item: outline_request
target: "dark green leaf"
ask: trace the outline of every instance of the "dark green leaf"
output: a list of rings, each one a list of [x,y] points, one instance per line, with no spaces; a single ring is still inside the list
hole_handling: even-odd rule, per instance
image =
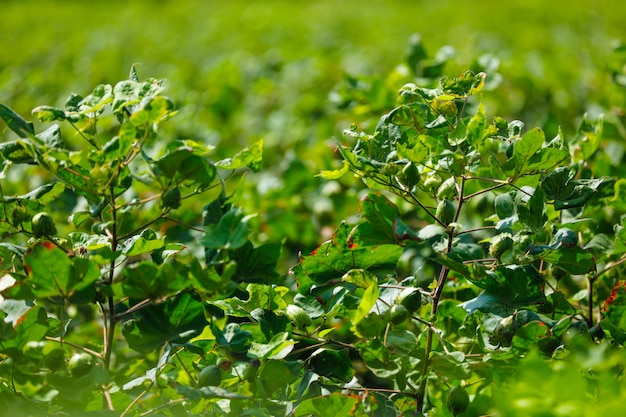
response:
[[[554,250],[548,249],[539,253],[538,257],[557,266],[562,269],[572,274],[585,274],[596,269],[596,263],[592,254],[578,246],[574,246],[572,247],[564,247]]]
[[[252,342],[253,337],[251,333],[245,330],[242,330],[237,323],[228,323],[223,330],[220,330],[214,322],[212,324],[212,330],[218,345],[229,349],[234,352],[247,352]]]
[[[519,176],[533,171],[535,169],[528,166],[531,159],[542,147],[545,141],[545,137],[543,133],[540,129],[533,129],[524,134],[515,144],[513,155],[513,159],[515,168],[515,176]]]
[[[517,193],[516,204],[516,209],[518,216],[520,222],[534,233],[540,233],[543,229],[547,218],[545,215],[545,208],[546,206],[545,195],[541,188],[532,189],[529,187],[524,187]]]
[[[49,243],[36,245],[24,258],[24,263],[29,270],[28,277],[26,283],[32,287],[33,294],[38,298],[59,297],[68,297],[75,291],[83,289],[93,284],[100,276],[100,271],[95,263],[86,258],[69,258],[67,254]]]
[[[232,278],[245,282],[263,281],[265,283],[269,283],[277,280],[280,276],[276,269],[281,255],[282,247],[281,243],[268,243],[254,248],[250,241],[246,241],[245,244],[231,253],[231,259],[237,263],[237,270]]]
[[[471,313],[477,310],[486,313],[490,312],[505,317],[511,315],[515,310],[532,305],[545,302],[545,297],[543,289],[544,281],[543,276],[531,265],[501,266],[487,272],[482,280],[473,282],[485,290],[478,296],[459,305]]]
[[[138,310],[133,314],[133,318],[125,322],[122,328],[122,333],[132,349],[142,353],[146,353],[160,348],[165,342],[178,343],[184,343],[201,333],[206,323],[203,303],[198,300],[188,293],[182,293],[159,304],[149,305]]]
[[[250,315],[259,323],[261,330],[265,336],[267,341],[272,340],[277,334],[281,334],[289,330],[290,321],[287,315],[282,312],[278,314],[271,310],[260,308],[256,308],[250,312]]]
[[[340,280],[344,274],[353,269],[363,269],[377,275],[393,272],[403,249],[400,245],[361,246],[357,243],[349,243],[347,239],[349,227],[344,223],[333,236],[332,240],[323,244],[309,256],[302,257],[301,262],[292,269],[298,281],[300,292],[307,292],[313,284],[325,284],[332,280]]]
[[[183,265],[176,262],[170,262],[160,265],[147,261],[143,261],[131,266],[127,266],[123,271],[124,280],[122,283],[123,292],[128,296],[138,299],[148,298],[154,300],[173,294],[185,288],[187,281],[186,271]]]
[[[354,374],[354,371],[347,350],[318,349],[311,356],[309,360],[309,364],[314,372],[322,376],[324,376],[337,379],[344,382],[349,382]]]
[[[601,186],[609,181],[608,179],[604,178],[598,178],[600,179],[582,180],[573,181],[575,184],[573,191],[563,200],[555,201],[554,206],[556,210],[570,209],[584,206],[598,190]]]
[[[24,138],[32,137],[35,133],[32,123],[28,122],[25,120],[11,109],[5,105],[0,103],[0,116],[11,130],[16,133],[19,137]]]
[[[211,185],[216,175],[215,168],[208,160],[195,154],[192,147],[182,146],[169,152],[158,160],[150,161],[154,166],[154,173],[162,179],[167,185],[179,185],[185,183],[196,185],[202,188],[206,188]]]
[[[573,172],[568,167],[559,167],[549,174],[543,181],[541,186],[546,196],[547,200],[552,201],[564,200],[571,194],[574,189],[575,184],[573,180],[574,176]]]
[[[247,223],[251,216],[245,216],[240,208],[233,208],[221,217],[217,224],[208,224],[204,235],[199,242],[206,247],[212,249],[235,249],[240,248],[246,244],[250,232]]]
[[[282,360],[266,360],[259,371],[259,379],[268,397],[277,391],[296,381],[300,374],[302,366],[301,363]]]

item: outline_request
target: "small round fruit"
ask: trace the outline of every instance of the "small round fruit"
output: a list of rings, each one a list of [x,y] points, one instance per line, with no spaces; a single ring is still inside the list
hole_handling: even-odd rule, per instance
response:
[[[424,181],[423,186],[425,190],[431,191],[438,188],[442,183],[442,179],[436,174],[435,174],[428,176]]]
[[[409,314],[411,314],[418,310],[422,305],[422,296],[420,291],[417,288],[409,287],[402,290],[398,296],[396,300],[396,305],[400,305],[406,308]]]
[[[492,237],[490,244],[489,250],[489,254],[493,257],[499,259],[502,254],[509,250],[513,248],[513,244],[514,242],[511,235],[508,233],[505,233]]]
[[[390,310],[390,322],[394,324],[400,324],[406,321],[409,317],[409,312],[407,308],[402,304],[398,304],[392,306]]]
[[[447,396],[446,403],[447,409],[456,417],[457,415],[466,411],[469,405],[469,396],[464,388],[460,385],[456,385],[449,391]]]
[[[287,305],[286,313],[290,320],[296,327],[301,328],[310,325],[312,321],[311,317],[307,314],[305,310],[298,306],[294,305]]]
[[[494,201],[495,210],[497,215],[500,219],[504,219],[513,216],[514,214],[515,203],[512,197],[509,193],[504,193],[506,194],[501,194],[496,197]]]
[[[56,231],[54,220],[48,213],[44,212],[40,212],[35,215],[32,219],[32,226],[35,237],[44,237],[54,235]]]
[[[19,205],[17,205],[13,208],[12,213],[12,220],[13,218],[12,225],[17,226],[22,223],[29,220],[30,218],[30,214],[27,208],[23,206]]]
[[[68,369],[73,377],[79,377],[84,375],[88,373],[94,364],[92,356],[84,352],[79,353],[75,353],[70,359],[68,363]]]
[[[217,386],[221,383],[222,377],[221,371],[218,366],[214,365],[210,365],[202,369],[198,377],[198,386],[201,387],[213,386]]]
[[[448,199],[455,198],[457,195],[456,181],[455,177],[450,177],[443,182],[439,187],[437,191],[437,199]]]
[[[180,207],[181,203],[181,193],[178,187],[166,191],[162,196],[161,201],[161,207],[166,208],[176,209]]]
[[[420,175],[418,169],[414,163],[410,162],[405,164],[398,176],[400,180],[409,190],[419,183],[420,179]]]
[[[454,221],[455,213],[456,215],[456,208],[454,204],[449,200],[445,199],[440,201],[437,207],[436,212],[436,216],[443,224],[447,225]]]

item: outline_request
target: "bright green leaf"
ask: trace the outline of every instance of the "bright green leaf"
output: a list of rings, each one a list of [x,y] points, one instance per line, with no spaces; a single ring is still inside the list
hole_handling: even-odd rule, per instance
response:
[[[225,169],[237,169],[246,167],[250,168],[254,172],[259,172],[262,167],[263,138],[252,145],[237,153],[234,157],[216,162],[215,166]]]

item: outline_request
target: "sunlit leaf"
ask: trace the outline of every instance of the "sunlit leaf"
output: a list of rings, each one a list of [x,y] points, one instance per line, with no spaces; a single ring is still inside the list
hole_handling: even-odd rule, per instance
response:
[[[225,169],[237,169],[246,167],[250,168],[254,172],[259,172],[262,167],[263,141],[262,139],[252,145],[237,153],[234,157],[216,162],[215,166]]]

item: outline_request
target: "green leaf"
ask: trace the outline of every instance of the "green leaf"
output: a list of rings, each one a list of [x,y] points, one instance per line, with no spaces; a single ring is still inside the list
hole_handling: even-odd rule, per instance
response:
[[[503,317],[511,315],[515,310],[532,305],[545,302],[545,297],[543,289],[544,277],[531,265],[498,266],[492,271],[488,271],[482,279],[473,283],[485,290],[476,297],[459,305],[471,314],[477,310],[487,313],[493,313]]]
[[[68,155],[69,151],[62,149],[64,145],[61,134],[61,128],[56,124],[35,136],[42,141],[48,148],[53,148],[49,150],[54,150],[59,151],[52,155],[56,156],[59,155],[58,158],[64,158]]]
[[[128,257],[137,256],[155,251],[161,248],[165,245],[164,238],[159,239],[154,231],[150,229],[144,229],[140,235],[133,236],[123,243],[124,247],[122,251],[123,254]]]
[[[16,113],[11,109],[5,105],[0,103],[0,116],[11,130],[16,133],[19,137],[23,138],[27,138],[31,137],[35,134],[34,129],[32,123],[28,122]]]
[[[293,412],[294,417],[306,417],[310,416],[325,417],[347,416],[354,415],[353,411],[357,408],[360,400],[358,396],[347,395],[336,392],[329,395],[312,398],[302,401]]]
[[[344,382],[349,382],[352,378],[354,373],[347,349],[339,350],[323,349],[317,349],[309,358],[309,364],[314,372],[322,376],[324,376],[337,379]]]
[[[100,114],[104,111],[109,104],[113,102],[113,90],[111,85],[102,84],[95,87],[92,93],[82,99],[79,106],[80,114],[89,116],[90,117]]]
[[[267,397],[297,380],[300,375],[302,366],[301,363],[293,361],[277,360],[268,360],[264,362],[259,371],[259,376],[260,382],[266,393]]]
[[[547,219],[545,212],[546,203],[545,200],[545,195],[542,189],[540,188],[533,189],[529,187],[524,187],[517,193],[516,202],[516,209],[518,216],[520,222],[534,233],[539,233],[542,231]]]
[[[515,143],[513,155],[514,167],[514,176],[520,176],[533,171],[535,169],[528,166],[531,159],[542,147],[545,141],[545,137],[543,131],[537,128],[527,132]]]
[[[282,311],[278,314],[271,310],[264,308],[256,308],[249,313],[259,324],[262,331],[267,341],[274,338],[277,335],[286,332],[290,329],[290,321],[287,315]]]
[[[24,263],[29,271],[26,283],[32,287],[33,294],[38,298],[59,297],[68,298],[75,291],[81,290],[93,285],[100,276],[100,271],[95,263],[86,258],[69,258],[66,253],[49,243],[37,244],[24,258]]]
[[[596,120],[591,120],[585,115],[579,126],[578,131],[579,139],[577,145],[580,152],[579,160],[586,161],[595,153],[599,146],[602,138],[603,124],[603,119],[601,116]]]
[[[185,288],[187,284],[187,272],[183,265],[176,262],[169,262],[162,265],[158,265],[153,262],[147,261],[143,261],[126,267],[123,271],[124,280],[122,284],[123,293],[135,299],[142,299],[147,298],[152,300],[156,300],[168,295],[171,295]]]
[[[398,354],[399,356],[414,355],[419,343],[417,336],[412,332],[408,330],[395,328],[387,333],[386,344],[387,349]]]
[[[369,338],[356,344],[361,357],[364,361],[366,366],[377,376],[383,378],[388,378],[397,374],[400,370],[396,363],[392,361],[392,355],[388,348],[377,338]],[[395,348],[392,344],[391,349]],[[412,341],[415,342],[416,338]]]
[[[0,321],[0,351],[14,357],[22,355],[24,347],[30,342],[37,342],[43,340],[47,333],[49,328],[48,320],[46,312],[44,308],[40,306],[36,306],[22,312],[21,316],[15,322],[13,326],[4,320]],[[3,305],[3,310],[7,307]]]
[[[365,270],[361,269],[352,269],[342,276],[341,281],[351,283],[357,287],[364,288],[368,288],[377,283],[377,277]]]
[[[296,341],[289,339],[289,334],[285,332],[276,334],[267,344],[252,342],[251,346],[247,353],[247,356],[254,359],[272,359],[276,360],[283,359],[292,351]]]
[[[626,178],[621,178],[616,181],[615,186],[615,191],[614,196],[609,199],[610,205],[621,212],[626,211]]]
[[[32,191],[24,195],[17,197],[17,199],[22,200],[27,200],[36,201],[41,204],[47,204],[58,199],[65,189],[64,184],[59,182],[53,182],[38,187]]]
[[[133,313],[133,318],[123,323],[122,333],[132,349],[142,353],[150,352],[158,349],[166,342],[182,344],[200,334],[207,323],[204,314],[204,304],[189,293],[182,293],[161,303],[146,306]]]
[[[485,129],[487,128],[486,119],[484,112],[484,108],[481,102],[476,113],[472,117],[469,122],[467,126],[467,137],[469,142],[471,146],[475,147],[479,147],[484,138]]]
[[[247,223],[252,216],[244,216],[243,211],[239,208],[233,208],[222,216],[217,224],[210,224],[206,226],[206,230],[204,236],[200,239],[200,243],[206,247],[212,249],[236,249],[245,245],[248,240],[248,236],[250,232]]]
[[[181,385],[176,385],[177,392],[193,401],[197,402],[203,399],[210,399],[219,398],[232,400],[235,399],[251,399],[251,397],[219,387],[210,386],[198,388],[193,388]]]
[[[583,179],[574,181],[575,185],[573,191],[563,200],[555,201],[554,206],[556,210],[570,209],[584,206],[603,185],[608,183],[613,180],[605,178],[600,178],[598,179]],[[620,202],[615,201],[616,205],[619,207]],[[609,200],[613,202],[615,200]]]
[[[332,170],[324,170],[319,173],[318,176],[322,176],[321,177],[329,180],[333,180],[341,178],[343,176],[349,171],[350,165],[347,160],[343,160],[343,164],[341,168],[340,169]]]
[[[246,241],[244,245],[231,252],[231,259],[237,263],[237,269],[232,278],[244,282],[256,282],[261,281],[265,283],[273,282],[279,279],[280,275],[276,269],[282,252],[282,244],[278,243],[269,243],[261,245],[255,248],[250,241]]]
[[[451,95],[458,98],[464,98],[480,91],[484,85],[486,74],[481,72],[477,74],[471,71],[467,71],[456,78],[441,77],[440,83],[444,93]]]
[[[469,377],[472,372],[470,365],[465,359],[465,355],[459,351],[447,353],[435,351],[431,353],[432,371],[439,375],[444,375],[448,378],[453,379],[464,379]]]
[[[260,171],[262,167],[263,139],[261,139],[250,146],[237,153],[234,157],[216,162],[215,167],[226,169],[237,169],[247,167],[251,169],[255,173]]]
[[[35,160],[31,150],[27,143],[22,138],[17,140],[3,143],[0,143],[0,156],[4,159],[3,164],[9,164],[5,161],[8,161],[13,164],[34,164]]]
[[[368,194],[368,196],[361,200],[361,214],[368,222],[358,225],[358,235],[360,240],[369,244],[396,244],[406,240],[420,240],[415,232],[402,221],[399,211],[396,205],[382,195],[372,194]]]
[[[407,145],[400,143],[397,144],[397,152],[399,157],[408,159],[414,163],[419,164],[423,163],[426,159],[426,158],[442,147],[441,141],[433,137],[426,135],[419,135],[414,138],[414,143],[410,145],[408,143]]]
[[[575,186],[574,177],[574,173],[567,167],[559,167],[550,173],[544,180],[541,185],[543,190],[546,195],[547,200],[552,201],[565,200],[573,191]]]
[[[64,120],[67,118],[66,114],[64,110],[49,106],[39,106],[32,110],[32,113],[35,114],[40,122],[51,122],[57,120]]]
[[[347,224],[343,223],[333,236],[331,240],[323,244],[310,255],[302,257],[299,264],[292,268],[292,272],[298,281],[299,291],[303,293],[309,291],[314,284],[322,285],[328,284],[332,281],[340,282],[343,275],[353,269],[361,269],[366,270],[375,275],[391,273],[395,270],[398,260],[403,251],[403,247],[396,245],[386,245],[368,246],[353,242],[348,242],[348,233],[350,229]]]
[[[163,179],[166,185],[180,185],[184,183],[190,183],[190,185],[196,185],[202,188],[206,188],[210,186],[215,178],[216,172],[214,165],[204,158],[195,154],[192,147],[183,146],[170,150],[165,156],[153,161],[149,161],[154,167],[153,169],[155,174]]]
[[[238,323],[228,323],[223,330],[220,330],[214,321],[211,325],[212,331],[216,338],[216,341],[219,346],[226,348],[234,352],[247,352],[252,343],[253,337],[249,331],[241,329]]]
[[[94,251],[100,249],[110,246],[110,238],[105,235],[91,235],[86,233],[78,232],[74,232],[69,234],[72,244],[72,248],[75,250],[79,250],[82,248],[86,249],[90,251]]]
[[[378,300],[379,291],[378,288],[378,283],[374,282],[368,287],[367,287],[363,293],[363,296],[356,311],[352,317],[352,329],[358,336],[364,337],[360,332],[358,326],[357,326],[361,320],[367,316]]]
[[[570,153],[567,149],[546,148],[541,149],[529,159],[524,171],[527,173],[533,173],[539,171],[548,171],[562,164],[569,162],[570,158]]]

